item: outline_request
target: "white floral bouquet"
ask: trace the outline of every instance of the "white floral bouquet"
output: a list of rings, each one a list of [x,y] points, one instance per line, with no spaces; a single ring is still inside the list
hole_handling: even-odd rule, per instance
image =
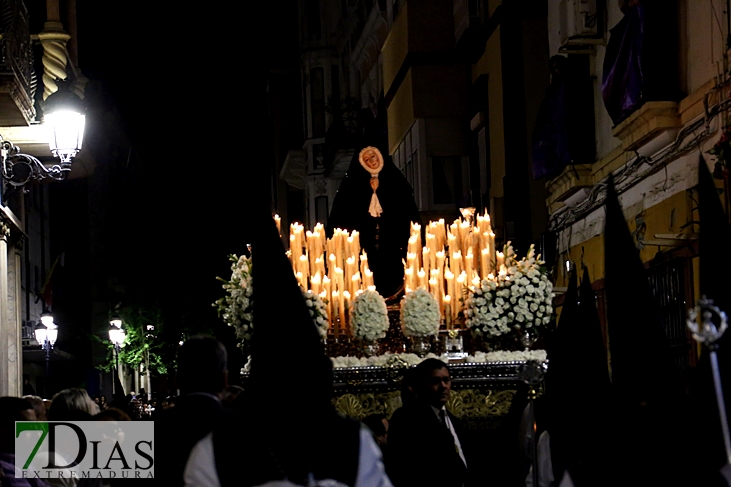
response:
[[[230,280],[219,278],[217,279],[223,282],[222,288],[226,291],[227,295],[219,299],[212,305],[218,309],[219,314],[228,325],[234,327],[238,341],[237,346],[247,352],[253,332],[253,285],[252,262],[251,257],[232,255],[228,258],[232,261],[231,269],[232,273]],[[319,334],[322,338],[326,337],[329,326],[325,304],[321,298],[311,291],[303,291],[303,298]]]
[[[408,293],[402,298],[400,311],[400,315],[402,330],[405,336],[432,336],[438,333],[440,325],[440,313],[439,306],[434,296],[423,288],[419,288]]]
[[[234,327],[240,348],[247,349],[252,336],[253,328],[253,283],[252,262],[250,257],[232,255],[228,257],[232,262],[231,269],[232,273],[230,280],[220,278],[217,279],[223,282],[222,288],[226,291],[226,295],[215,302],[213,306],[217,308],[219,314],[228,325]]]
[[[553,300],[552,284],[545,273],[541,272],[541,265],[545,264],[540,259],[540,255],[536,258],[533,245],[529,250],[528,255],[521,260],[517,260],[509,241],[505,248],[505,271],[501,272],[492,280],[483,280],[480,285],[470,289],[465,305],[466,326],[476,334],[491,340],[506,336],[518,335],[530,330],[531,334],[539,335],[551,322],[553,310],[552,304]]]
[[[303,291],[303,296],[310,315],[315,323],[318,332],[321,338],[326,338],[329,326],[326,307],[322,299],[310,289],[308,291]]]
[[[350,311],[350,325],[354,337],[363,340],[372,341],[384,338],[389,327],[389,323],[386,304],[384,299],[378,292],[371,290],[366,290],[354,298]]]

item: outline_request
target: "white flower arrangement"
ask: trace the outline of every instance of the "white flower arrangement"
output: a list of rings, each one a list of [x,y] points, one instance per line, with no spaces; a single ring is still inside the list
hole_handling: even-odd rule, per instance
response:
[[[465,303],[466,326],[478,335],[491,339],[530,330],[532,334],[539,334],[551,322],[553,310],[552,304],[553,298],[552,285],[546,274],[541,272],[540,267],[545,263],[535,256],[534,246],[530,247],[528,255],[521,260],[517,260],[512,246],[509,241],[505,248],[505,269],[492,280],[483,280],[480,285],[471,289]]]
[[[253,330],[253,283],[252,262],[250,257],[232,255],[228,257],[232,262],[231,269],[232,273],[230,280],[218,278],[223,283],[222,287],[226,291],[226,295],[215,302],[213,306],[217,308],[225,323],[234,328],[239,341],[238,347],[246,349],[251,339]]]
[[[325,304],[318,294],[316,294],[310,290],[306,291],[303,291],[303,296],[310,315],[312,318],[317,329],[318,333],[321,338],[326,338],[329,326]]]
[[[222,287],[226,291],[226,295],[218,300],[213,304],[218,310],[225,323],[234,328],[238,342],[237,346],[247,352],[253,334],[253,273],[252,261],[250,257],[233,255],[229,257],[232,262],[231,269],[232,273],[230,280],[218,278],[223,283]],[[321,338],[326,338],[328,328],[327,311],[321,298],[311,291],[302,291],[305,303]]]
[[[438,303],[434,296],[423,288],[419,288],[408,293],[402,298],[400,312],[400,318],[403,332],[405,336],[432,336],[438,333],[440,325],[440,312]]]
[[[372,341],[384,338],[389,327],[387,308],[384,298],[378,292],[371,290],[367,290],[360,294],[353,300],[350,311],[350,326],[352,330],[353,336],[362,340]]]
[[[411,366],[417,365],[424,360],[430,358],[437,358],[448,364],[449,360],[446,355],[438,356],[432,353],[422,358],[415,354],[406,353],[402,354],[395,354],[388,353],[373,357],[364,357],[360,358],[351,356],[332,357],[333,368],[366,367],[383,367],[388,365],[390,360],[394,357],[398,357]],[[529,351],[510,351],[476,352],[474,356],[471,355],[466,358],[466,363],[520,362],[531,360],[536,360],[540,362],[545,362],[547,358],[547,354],[545,350],[531,350]]]

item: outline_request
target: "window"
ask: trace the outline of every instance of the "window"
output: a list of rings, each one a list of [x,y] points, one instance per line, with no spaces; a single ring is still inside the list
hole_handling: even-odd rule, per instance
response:
[[[661,324],[670,346],[672,359],[678,369],[682,370],[689,365],[689,359],[695,362],[693,354],[695,347],[691,346],[687,335],[686,320],[688,305],[687,303],[692,302],[692,285],[688,287],[689,278],[692,274],[689,258],[678,258],[665,262],[656,263],[649,268],[647,272]]]
[[[323,68],[319,67],[311,69],[310,76],[310,92],[311,102],[312,124],[312,138],[324,137],[326,128],[325,96],[324,77],[324,72]]]
[[[307,31],[309,40],[317,40],[321,39],[321,26],[320,15],[319,0],[306,0]]]
[[[454,204],[463,197],[462,170],[461,156],[449,156],[447,157],[432,157],[432,177],[433,203],[438,205],[441,204]]]
[[[315,197],[315,213],[316,221],[323,224],[325,226],[327,226],[328,212],[328,197],[324,195]]]
[[[338,104],[340,99],[340,90],[339,69],[339,65],[331,65],[331,89],[332,101],[333,109],[339,108]]]

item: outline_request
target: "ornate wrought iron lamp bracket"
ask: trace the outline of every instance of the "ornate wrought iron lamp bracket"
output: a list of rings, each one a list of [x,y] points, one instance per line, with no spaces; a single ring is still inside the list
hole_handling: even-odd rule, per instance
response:
[[[71,162],[69,158],[51,166],[47,166],[34,156],[21,153],[20,148],[9,141],[4,139],[0,135],[0,162],[2,170],[2,176],[4,187],[3,204],[14,190],[22,187],[33,180],[40,181],[47,178],[59,181],[65,180],[71,169]]]

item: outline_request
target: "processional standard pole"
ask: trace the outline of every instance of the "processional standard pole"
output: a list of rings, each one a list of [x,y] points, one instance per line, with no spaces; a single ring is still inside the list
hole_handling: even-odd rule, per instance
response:
[[[519,371],[519,378],[525,382],[528,387],[528,397],[529,401],[528,412],[528,419],[531,438],[530,443],[533,487],[539,487],[539,473],[537,453],[537,427],[535,411],[535,400],[539,395],[540,388],[544,379],[547,364],[534,360],[530,360],[525,363]]]
[[[45,375],[46,379],[45,380],[44,389],[45,397],[47,398],[51,397],[48,395],[51,393],[50,374],[50,355],[51,345],[47,338],[43,346],[45,353]]]
[[[695,308],[689,310],[688,315],[687,325],[691,332],[694,339],[708,348],[717,403],[727,459],[727,465],[731,465],[731,437],[729,429],[717,355],[718,343],[728,326],[726,313],[713,305],[713,300],[707,299],[704,294]]]

